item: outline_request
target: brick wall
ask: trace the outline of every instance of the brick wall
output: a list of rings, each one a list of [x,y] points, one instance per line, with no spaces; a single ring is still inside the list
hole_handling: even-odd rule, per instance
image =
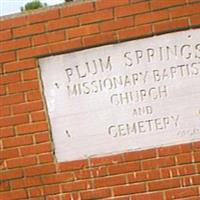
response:
[[[85,160],[57,163],[53,151],[53,147],[48,120],[39,73],[38,58],[83,49],[94,46],[113,43],[175,31],[200,27],[200,0],[101,0],[82,3],[74,3],[17,16],[0,19],[0,135],[1,139],[0,166],[1,170],[0,177],[0,199],[5,200],[22,199],[37,200],[78,200],[82,199],[149,200],[169,200],[173,199],[190,200],[200,200],[200,142],[126,153],[110,156]]]

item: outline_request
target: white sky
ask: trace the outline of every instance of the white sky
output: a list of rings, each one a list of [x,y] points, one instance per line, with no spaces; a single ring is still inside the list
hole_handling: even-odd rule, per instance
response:
[[[20,12],[20,8],[26,4],[28,2],[33,1],[31,0],[0,0],[0,16],[16,13]],[[43,3],[47,3],[49,5],[53,5],[57,4],[64,3],[64,0],[39,0]]]

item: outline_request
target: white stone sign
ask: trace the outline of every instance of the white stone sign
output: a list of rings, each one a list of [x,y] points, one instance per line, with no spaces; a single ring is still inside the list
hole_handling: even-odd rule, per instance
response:
[[[180,32],[172,33],[154,37],[125,42],[119,44],[109,45],[51,57],[43,58],[39,60],[42,78],[55,148],[56,157],[59,162],[64,161],[81,159],[115,153],[190,142],[200,140],[200,29],[196,29]]]

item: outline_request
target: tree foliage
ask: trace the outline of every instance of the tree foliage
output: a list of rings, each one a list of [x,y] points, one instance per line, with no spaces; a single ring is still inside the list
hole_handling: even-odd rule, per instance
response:
[[[30,2],[27,3],[27,5],[26,3],[24,7],[21,7],[21,11],[25,11],[32,10],[44,7],[48,6],[47,5],[46,3],[42,3],[38,0],[34,0]]]

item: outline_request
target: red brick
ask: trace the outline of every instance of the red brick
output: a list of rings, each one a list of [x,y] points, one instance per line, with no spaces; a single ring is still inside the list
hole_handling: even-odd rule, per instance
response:
[[[0,192],[7,191],[11,190],[10,189],[9,183],[7,182],[0,182]]]
[[[17,53],[20,59],[30,58],[34,57],[43,56],[49,54],[49,51],[48,46],[39,46],[37,47],[31,48],[19,50]]]
[[[183,164],[192,163],[192,154],[190,153],[184,153],[186,154],[181,154],[176,156],[177,164]]]
[[[30,194],[28,195],[31,197],[37,197],[36,200],[40,197],[44,196],[43,195],[43,188],[39,187],[33,187],[35,188],[30,188],[29,191]]]
[[[170,16],[173,18],[186,16],[194,14],[198,14],[200,9],[200,4],[190,4],[192,5],[183,6],[174,8],[173,10],[173,7],[170,11]]]
[[[31,136],[22,136],[20,137],[10,138],[4,139],[2,140],[3,144],[4,147],[6,148],[10,147],[14,147],[28,145],[33,144],[33,140]]]
[[[138,25],[150,23],[152,23],[165,20],[169,19],[169,15],[167,10],[162,10],[164,11],[159,11],[155,12],[147,13],[139,15],[136,15],[135,20],[135,24]]]
[[[156,150],[154,149],[148,149],[150,150],[145,150],[133,152],[129,152],[125,153],[124,154],[125,161],[134,161],[148,159],[157,157],[156,156]]]
[[[196,167],[197,165],[197,171],[200,175],[200,164],[197,163]]]
[[[182,18],[184,19],[179,19],[171,21],[168,21],[160,23],[154,25],[154,29],[155,33],[161,33],[174,31],[178,30],[182,30],[188,28],[189,26],[188,19]]]
[[[61,184],[61,188],[62,192],[69,192],[82,190],[91,189],[91,182],[87,181],[89,180],[86,180],[82,181],[76,181],[68,183],[66,183],[62,185]]]
[[[95,158],[91,158],[90,162],[92,166],[95,166],[108,165],[115,163],[117,164],[122,162],[123,160],[122,155],[120,154],[116,155],[114,155],[101,157]]]
[[[49,195],[52,194],[50,195],[54,194],[58,194],[60,192],[60,188],[59,185],[55,184],[57,185],[53,185],[45,186],[44,189],[44,193],[45,195]]]
[[[180,199],[193,196],[197,196],[199,194],[198,192],[198,188],[181,188],[177,189],[169,191],[166,192],[166,200],[179,199]]]
[[[74,39],[67,41],[55,43],[49,46],[50,48],[50,52],[53,53],[58,53],[70,51],[77,49],[80,49],[82,47],[82,43],[81,39],[77,38],[78,39]]]
[[[107,171],[106,167],[102,167],[101,165],[101,167],[90,169],[75,171],[74,173],[76,178],[79,179],[86,179],[92,177],[96,178],[98,177],[102,177],[107,175]]]
[[[91,178],[92,177],[92,173],[90,172],[93,170],[87,169],[86,170],[82,170],[76,171],[74,173],[76,179],[78,180]]]
[[[61,16],[69,16],[81,14],[86,13],[93,11],[94,11],[94,9],[93,2],[86,2],[84,3],[71,6],[68,6],[61,8]]]
[[[106,44],[115,42],[117,41],[117,37],[115,33],[111,32],[107,32],[109,33],[104,33],[97,35],[85,37],[83,38],[84,46],[88,47],[90,46],[94,46],[102,44]]]
[[[5,200],[20,200],[27,199],[27,194],[25,190],[14,190],[16,191],[12,191],[0,193],[0,199]]]
[[[58,194],[54,195],[51,195],[47,197],[47,200],[61,200],[59,199],[66,200],[70,200],[71,196],[70,194],[65,194],[63,195]],[[36,200],[38,199],[34,199],[32,200]],[[41,200],[43,200],[42,198]]]
[[[195,151],[199,151],[200,149],[200,142],[195,142],[193,143],[192,144],[192,149]]]
[[[48,22],[47,27],[49,31],[51,31],[59,29],[74,27],[78,26],[79,22],[78,23],[78,18],[76,17],[70,17],[68,18],[63,18],[56,20],[55,20]]]
[[[10,172],[9,168],[22,167],[21,174],[16,175],[8,174],[9,182],[5,187],[6,190],[18,191],[18,189],[26,188],[28,196],[24,199],[36,200],[49,199],[81,199],[86,192],[85,198],[94,199],[94,198],[124,200],[165,199],[168,194],[170,198],[194,200],[199,193],[187,191],[198,187],[200,170],[199,155],[200,144],[179,145],[135,152],[127,152],[120,155],[88,159],[89,160],[57,163],[53,150],[50,134],[47,129],[38,129],[38,124],[47,124],[44,108],[35,109],[35,103],[43,101],[38,72],[36,59],[41,56],[64,53],[89,47],[129,40],[153,35],[152,30],[156,27],[161,28],[163,32],[154,32],[161,33],[188,28],[182,25],[189,20],[193,26],[199,26],[200,22],[197,13],[198,8],[196,3],[188,0],[186,5],[179,7],[180,0],[173,0],[177,3],[164,2],[160,4],[162,10],[149,13],[151,1],[140,0],[102,1],[74,4],[70,4],[46,11],[38,11],[25,16],[26,20],[18,30],[25,29],[25,37],[7,42],[2,42],[4,50],[8,51],[22,48],[26,48],[17,51],[12,61],[0,55],[0,60],[3,59],[4,65],[0,64],[0,68],[2,88],[0,93],[5,96],[0,101],[13,106],[2,106],[0,112],[5,119],[0,119],[0,126],[5,127],[1,129],[2,145],[5,149],[0,154],[5,160],[1,166],[3,172]],[[26,34],[33,34],[26,32],[30,26],[28,20],[32,19],[31,23],[45,22],[46,29],[51,28],[50,32],[36,32],[28,40]],[[36,57],[32,66],[24,64],[26,56],[30,57]],[[77,27],[79,23],[78,19],[86,16],[86,23],[96,23]],[[16,135],[18,130],[20,134],[30,134],[30,139],[19,140],[22,136]],[[28,48],[22,43],[26,40],[31,41],[35,48]],[[158,21],[168,19],[168,11],[172,12],[171,17],[176,19],[158,23]],[[24,96],[27,102],[18,102],[17,98],[12,97]],[[61,15],[69,16],[76,15],[76,16],[58,19],[58,8]],[[111,19],[107,19],[105,15],[99,16],[99,13],[111,13]],[[180,180],[178,188],[173,189],[175,184],[174,180]],[[148,192],[150,184],[159,189],[150,189],[156,192]],[[19,112],[26,113],[26,115],[9,116]],[[11,37],[9,28],[8,36],[4,35],[4,41]],[[135,27],[134,19],[137,25],[148,23],[152,24]],[[109,196],[104,195],[104,190],[109,191]],[[47,165],[54,167],[43,169]],[[47,13],[52,13],[52,16],[47,16]],[[9,25],[4,25],[3,31]],[[98,191],[94,188],[104,188]],[[89,17],[98,15],[93,19]],[[66,23],[69,18],[71,23]],[[177,26],[177,21],[182,24]],[[170,27],[165,28],[163,24]],[[184,16],[189,18],[179,18]],[[76,37],[80,38],[70,40]],[[52,30],[63,29],[58,31]],[[22,116],[26,118],[18,118]]]
[[[38,35],[32,37],[33,45],[36,46],[40,45],[44,45],[49,42],[48,41],[47,33]]]
[[[0,118],[2,118],[10,116],[11,114],[10,106],[1,106],[0,109]],[[3,137],[7,137],[11,136],[10,134],[12,133],[9,131],[5,131],[8,129],[10,128],[8,128],[2,129],[1,127],[0,132],[0,138]],[[4,123],[5,121],[3,120],[2,122],[0,119],[0,123]],[[0,88],[1,90],[1,86]]]
[[[5,95],[6,95],[6,87],[2,85],[2,87],[0,84],[0,96]]]
[[[150,192],[143,194],[138,194],[133,196],[131,200],[163,200],[163,193],[159,192],[161,193],[148,193]]]
[[[32,38],[33,39],[33,43],[35,46],[44,44],[49,43],[51,43],[65,40],[65,32],[63,31],[56,31],[48,33],[45,34],[37,35]]]
[[[29,60],[17,61],[19,62],[8,63],[4,65],[4,68],[5,72],[12,72],[28,69],[35,68],[36,66],[35,60],[33,59],[27,59]]]
[[[31,81],[27,82],[22,82],[13,84],[9,84],[8,87],[9,94],[10,93],[15,93],[28,91],[32,90],[36,90],[39,89],[39,85],[38,81]]]
[[[131,4],[132,3],[144,2],[146,0],[130,0]]]
[[[175,161],[173,157],[167,157],[163,158],[159,158],[150,160],[143,161],[142,164],[143,169],[151,169],[156,168],[167,167],[175,165]]]
[[[4,127],[9,126],[20,124],[27,123],[29,120],[28,115],[24,114],[25,115],[19,115],[13,116],[2,118],[0,120],[0,127]]]
[[[129,5],[117,8],[116,9],[116,16],[118,17],[122,17],[132,15],[136,15],[136,14],[148,12],[150,9],[148,3],[149,2],[140,2],[142,3],[132,4],[134,5]]]
[[[29,178],[25,177],[27,178],[23,179],[12,180],[11,185],[12,188],[15,189],[25,188],[29,187],[38,186],[42,184],[41,179],[40,177],[27,177]]]
[[[43,109],[43,102],[41,101],[33,101],[35,102],[31,102],[20,104],[13,106],[13,112],[14,114],[25,113],[34,111],[38,111]]]
[[[194,152],[194,158],[195,162],[200,162],[200,151],[198,152]]]
[[[63,172],[64,171],[69,171],[81,169],[88,167],[88,161],[86,160],[74,160],[76,161],[71,161],[67,162],[59,163],[58,168],[59,166],[59,171]]]
[[[12,27],[17,27],[25,25],[27,23],[26,18],[26,16],[22,16],[20,17],[10,18],[3,20],[0,21],[0,30],[14,28]]]
[[[36,123],[18,126],[17,129],[17,134],[21,135],[24,134],[28,134],[38,132],[36,133],[48,130],[48,124],[45,122],[41,122],[43,123]]]
[[[54,194],[47,196],[47,200],[59,200],[61,198],[69,198],[70,196],[70,194],[66,194],[62,195],[58,194],[53,195]],[[40,198],[38,197],[34,198],[29,199],[31,200],[42,200],[45,198],[41,197]]]
[[[128,174],[127,178],[128,176],[128,182],[131,183],[143,182],[147,180],[147,173],[145,172],[137,171],[139,172],[134,172],[130,174]]]
[[[62,173],[53,175],[43,176],[42,179],[42,183],[46,185],[49,184],[59,184],[59,183],[72,181],[74,180],[73,175],[73,173],[69,173],[69,172],[67,173]]]
[[[113,15],[112,10],[104,10],[100,11],[96,11],[95,13],[90,13],[82,15],[81,15],[79,19],[81,24],[85,24],[97,22],[108,20],[113,18]]]
[[[11,30],[7,30],[3,31],[0,31],[0,42],[3,41],[11,39],[12,35],[11,37]],[[0,48],[1,50],[1,45]]]
[[[23,176],[23,172],[22,169],[16,169],[12,170],[3,171],[0,173],[0,177],[1,181],[6,180],[8,181],[10,179],[21,178]]]
[[[95,188],[106,187],[112,186],[125,184],[126,182],[126,177],[123,175],[119,176],[108,177],[96,179],[94,180],[94,184]]]
[[[188,0],[188,3],[192,3],[199,2],[199,0]]]
[[[138,162],[131,162],[133,163],[128,163],[115,165],[109,166],[108,169],[109,174],[113,175],[114,174],[121,174],[126,173],[133,172],[137,171],[141,169],[140,163]]]
[[[20,75],[19,73],[12,73],[10,74],[5,74],[1,76],[0,77],[0,82],[1,86],[2,84],[6,84],[10,83],[19,82],[21,80]]]
[[[58,200],[62,199],[63,200],[67,200],[71,198],[71,195],[69,194],[59,195],[61,194],[55,194],[53,195],[49,195],[47,198],[47,200]],[[37,199],[32,199],[35,200],[39,200]],[[43,200],[42,198],[41,200]]]
[[[48,174],[55,173],[56,169],[54,164],[49,164],[51,165],[44,165],[40,166],[28,167],[24,169],[24,172],[25,176],[32,176],[43,175]]]
[[[181,145],[176,145],[172,146],[164,147],[159,148],[158,151],[160,157],[165,156],[174,155],[178,154],[191,152],[192,148],[191,144],[183,144]]]
[[[15,149],[11,149],[1,150],[0,153],[0,158],[1,160],[15,158],[19,156],[19,154],[18,149],[14,148]]]
[[[35,139],[36,143],[41,143],[50,141],[49,140],[49,133],[48,132],[44,132],[42,133],[37,133],[39,134],[35,135]]]
[[[158,170],[147,170],[149,171],[144,171],[140,172],[142,171],[135,172],[131,174],[128,175],[128,182],[131,183],[146,181],[154,180],[159,179],[161,178],[160,173],[160,171]]]
[[[35,112],[31,113],[31,116],[32,122],[44,121],[46,118],[45,112],[43,111],[38,111],[40,112]]]
[[[149,191],[154,191],[167,189],[176,188],[180,187],[180,179],[167,179],[169,180],[165,180],[150,182],[148,185]]]
[[[142,25],[144,26],[140,26],[126,29],[122,30],[121,29],[118,33],[119,37],[120,40],[124,40],[131,39],[139,38],[147,36],[151,36],[153,33],[152,34],[152,29],[151,25]]]
[[[147,175],[147,180],[151,180],[160,179],[161,175],[160,177],[160,170],[147,170],[149,171],[145,171]]]
[[[91,176],[97,178],[98,177],[102,177],[107,175],[107,168],[105,167],[100,166],[99,168],[94,168],[90,170],[91,174]]]
[[[45,31],[45,27],[44,24],[35,24],[33,25],[29,25],[27,26],[14,29],[13,30],[13,35],[15,38],[20,37],[32,35],[44,32]]]
[[[101,1],[97,1],[95,5],[96,9],[98,10],[102,9],[106,9],[115,7],[125,5],[129,3],[129,1],[127,0],[117,0],[119,1],[113,0],[108,0],[110,1],[106,0],[99,0]]]
[[[99,32],[99,28],[98,25],[94,24],[95,25],[88,25],[75,28],[68,30],[68,32],[67,33],[69,38],[81,37],[82,36],[94,34]]]
[[[179,177],[181,174],[181,176],[195,174],[196,172],[196,170],[194,165],[184,165],[177,167]]]
[[[200,14],[196,15],[190,17],[191,25],[194,26],[199,26],[200,24]]]
[[[47,154],[43,154],[38,156],[39,162],[40,164],[45,163],[53,163],[54,159],[54,155],[53,157],[52,153],[45,153]]]
[[[10,107],[8,106],[1,106],[0,109],[0,117],[5,117],[10,115],[11,114]]]
[[[200,184],[200,175],[195,175],[197,176],[193,176],[192,179],[193,184],[198,185]]]
[[[12,127],[8,127],[4,128],[1,128],[0,131],[0,138],[14,136],[15,135],[14,131]]]
[[[185,176],[183,177],[182,177],[181,181],[181,185],[184,187],[190,186],[194,185],[192,178],[192,176]]]
[[[2,75],[4,73],[3,70],[3,66],[4,65],[0,64],[0,74]]]
[[[1,53],[0,56],[0,63],[3,63],[12,61],[16,60],[16,57],[15,52],[9,52],[7,53]]]
[[[29,70],[22,72],[23,80],[28,81],[26,80],[31,80],[39,78],[38,77],[38,71],[35,69],[31,69],[33,70]]]
[[[113,192],[115,196],[122,195],[136,194],[137,193],[145,192],[146,188],[144,183],[139,183],[141,184],[134,184],[123,186],[118,186],[113,188]]]
[[[52,150],[51,147],[51,143],[47,142],[48,143],[35,144],[37,145],[29,146],[25,146],[20,148],[21,155],[25,156],[29,155],[33,155],[38,154],[50,152]]]
[[[200,200],[200,198],[198,194],[197,196],[193,196],[188,198],[185,199],[187,200]]]
[[[0,106],[7,105],[11,105],[20,103],[25,102],[25,99],[23,94],[16,94],[12,95],[0,97]]]
[[[52,9],[54,10],[49,10],[34,14],[29,15],[28,18],[29,23],[35,23],[39,22],[48,21],[59,18],[59,10],[57,9]]]
[[[168,178],[175,177],[179,176],[177,167],[169,167],[167,168],[163,168],[159,171],[161,171],[161,178]]]
[[[127,17],[125,18],[115,19],[115,20],[104,22],[100,24],[100,28],[102,32],[115,30],[122,29],[128,27],[132,27],[134,24],[133,17]]]
[[[186,4],[186,1],[184,0],[169,0],[165,1],[159,0],[152,0],[150,3],[152,11],[153,10],[161,9],[166,8],[164,9],[171,7],[173,7]]]
[[[49,43],[61,41],[65,40],[65,32],[63,31],[53,31],[55,32],[51,32],[47,34],[48,41]]]
[[[33,157],[26,157],[20,158],[9,160],[7,162],[7,167],[9,168],[24,167],[34,165],[37,163],[36,157],[35,156]]]
[[[85,200],[100,199],[108,197],[112,196],[111,195],[111,193],[110,189],[98,189],[100,190],[86,191],[81,193],[81,199]]]
[[[116,197],[115,200],[130,200],[128,196],[124,197]],[[109,200],[113,200],[113,198],[108,198],[110,199],[106,199]]]
[[[32,46],[31,45],[30,39],[26,38],[21,39],[13,40],[12,40],[4,42],[2,42],[0,48],[0,52],[3,52],[13,50],[20,49],[28,47]]]
[[[41,94],[41,92],[37,90],[35,91],[31,91],[26,93],[28,101],[42,100],[40,99],[42,99]]]

